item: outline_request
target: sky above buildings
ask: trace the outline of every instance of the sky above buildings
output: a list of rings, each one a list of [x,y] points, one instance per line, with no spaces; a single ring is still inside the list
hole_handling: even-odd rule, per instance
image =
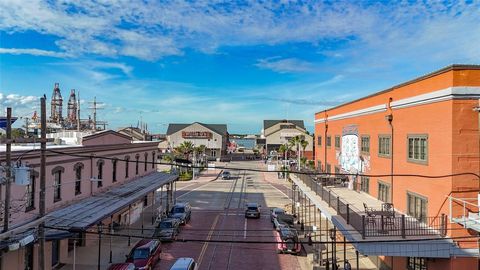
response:
[[[83,0],[55,1],[20,1],[0,0],[0,110],[12,105],[16,116],[30,117],[39,107],[39,97],[45,94],[50,99],[55,81],[59,83],[65,101],[71,89],[79,90],[82,101],[82,118],[88,118],[88,102],[94,98],[105,103],[99,117],[109,122],[111,128],[134,125],[142,118],[153,132],[165,132],[168,122],[189,122],[226,123],[232,133],[259,133],[264,119],[303,119],[311,131],[315,112],[379,91],[454,63],[480,64],[480,2],[464,1],[418,3],[414,1],[395,2],[391,1],[309,1],[298,3],[291,1],[244,2],[216,1],[98,1]]]

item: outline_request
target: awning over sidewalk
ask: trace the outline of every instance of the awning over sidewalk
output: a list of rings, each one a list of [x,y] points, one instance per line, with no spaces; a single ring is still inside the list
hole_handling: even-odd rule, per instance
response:
[[[165,173],[156,172],[154,173],[128,182],[117,187],[114,187],[105,192],[99,193],[63,208],[52,212],[47,215],[45,226],[50,227],[58,227],[71,230],[84,230],[127,207],[131,204],[137,201],[149,193],[168,183],[175,181],[179,176]],[[46,233],[48,239],[54,239],[59,237],[63,238],[65,231],[49,229]]]

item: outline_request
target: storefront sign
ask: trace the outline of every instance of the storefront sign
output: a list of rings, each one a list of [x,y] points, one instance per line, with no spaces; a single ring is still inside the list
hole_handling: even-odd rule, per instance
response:
[[[212,138],[212,134],[211,132],[203,131],[182,131],[182,138],[189,139],[195,139],[193,138],[202,139],[208,139]]]

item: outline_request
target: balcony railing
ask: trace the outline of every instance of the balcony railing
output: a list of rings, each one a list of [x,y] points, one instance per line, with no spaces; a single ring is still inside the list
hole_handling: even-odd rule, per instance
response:
[[[337,215],[339,215],[361,235],[364,240],[367,237],[385,237],[390,236],[406,238],[408,236],[446,236],[446,230],[447,218],[444,214],[436,217],[427,217],[424,221],[420,221],[413,217],[397,212],[390,213],[389,215],[369,215],[350,204],[327,186],[344,186],[345,181],[345,177],[332,177],[330,176],[318,178],[307,174],[298,174],[297,172],[296,176],[318,196],[336,211]]]

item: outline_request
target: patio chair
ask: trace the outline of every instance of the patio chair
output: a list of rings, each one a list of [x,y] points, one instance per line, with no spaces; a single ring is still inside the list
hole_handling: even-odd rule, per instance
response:
[[[373,224],[374,227],[376,223],[376,215],[372,212],[376,210],[371,207],[368,207],[366,203],[363,203],[365,210],[367,226],[369,224]]]
[[[383,203],[382,206],[382,211],[383,211],[389,214],[384,215],[384,224],[391,227],[395,227],[395,211],[392,203]]]

